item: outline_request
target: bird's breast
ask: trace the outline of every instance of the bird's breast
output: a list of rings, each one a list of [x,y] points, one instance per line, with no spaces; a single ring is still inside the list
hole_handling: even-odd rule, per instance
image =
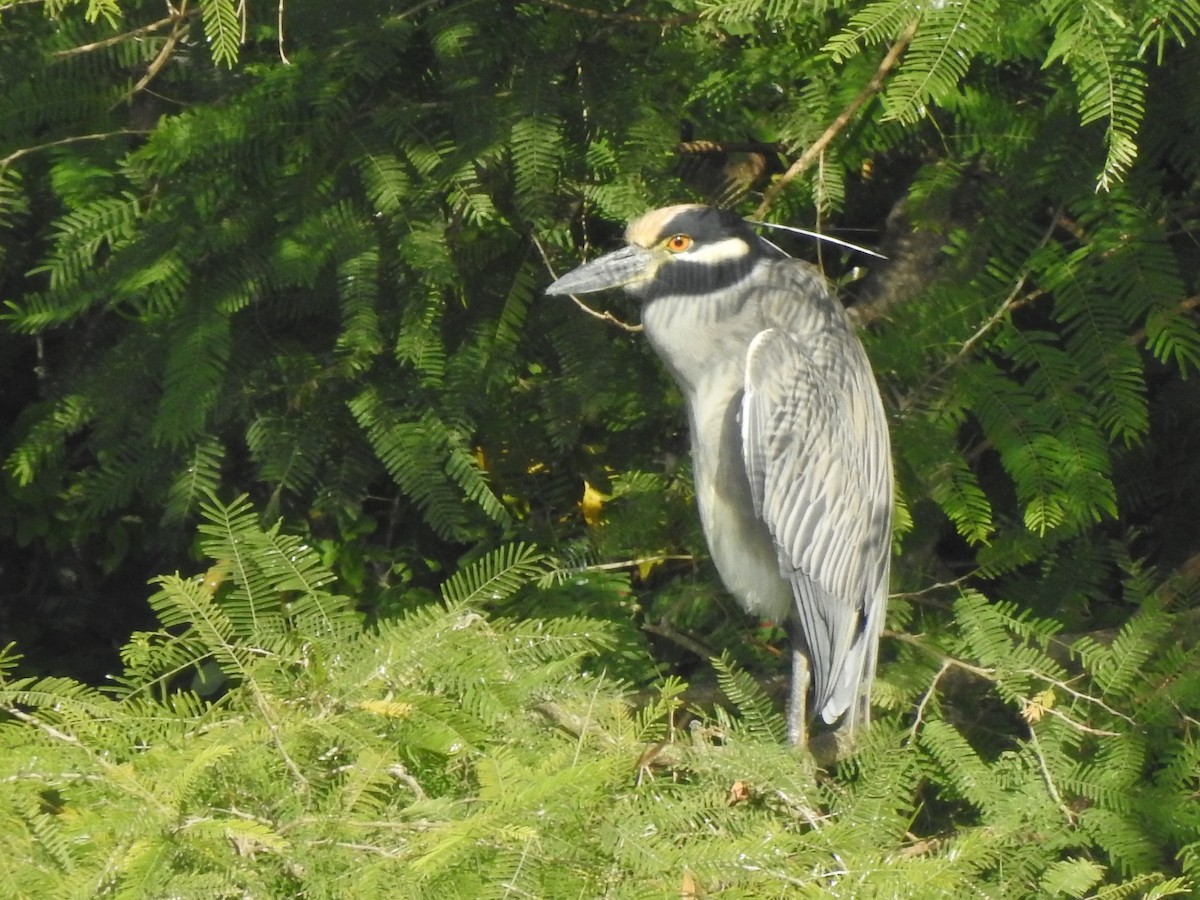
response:
[[[781,574],[780,555],[770,531],[755,510],[745,463],[741,426],[741,408],[745,382],[746,360],[751,341],[766,328],[780,327],[802,340],[827,328],[832,315],[819,304],[799,302],[793,293],[758,294],[734,291],[718,295],[669,295],[657,297],[644,305],[642,320],[647,338],[685,394],[688,409],[697,504],[710,553],[726,587],[748,612],[782,622],[789,617],[793,601],[790,585]]]
[[[711,390],[688,395],[693,470],[698,510],[711,555],[724,584],[744,609],[754,614],[779,622],[785,621],[790,613],[792,598],[790,587],[781,575],[778,549],[766,525],[756,513],[743,455],[740,418],[742,394],[740,379],[736,389]]]

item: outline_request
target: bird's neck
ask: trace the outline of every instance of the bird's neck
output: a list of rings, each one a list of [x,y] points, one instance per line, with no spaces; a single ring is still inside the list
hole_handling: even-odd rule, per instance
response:
[[[843,309],[827,291],[817,271],[789,259],[785,264],[794,283],[776,281],[776,290],[736,290],[712,293],[665,293],[648,300],[643,307],[642,320],[648,340],[685,392],[694,392],[704,384],[722,380],[730,368],[743,371],[747,349],[754,337],[766,329],[777,328],[802,342],[823,332],[850,328]],[[782,265],[768,260],[759,266]]]
[[[702,383],[717,378],[728,368],[741,369],[744,365],[745,353],[753,334],[762,328],[753,312],[735,308],[731,301],[685,295],[666,295],[653,300],[643,308],[642,321],[647,339],[685,392],[693,392]]]

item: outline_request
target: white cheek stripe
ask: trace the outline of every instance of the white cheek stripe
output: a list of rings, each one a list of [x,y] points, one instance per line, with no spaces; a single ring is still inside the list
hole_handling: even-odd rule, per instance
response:
[[[745,240],[734,237],[697,247],[679,255],[680,258],[699,263],[715,264],[740,259],[750,254],[750,248]]]

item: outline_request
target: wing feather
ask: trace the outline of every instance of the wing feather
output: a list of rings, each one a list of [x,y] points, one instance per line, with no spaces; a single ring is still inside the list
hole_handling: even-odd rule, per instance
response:
[[[886,598],[891,519],[891,467],[886,422],[865,354],[849,328],[822,337],[845,341],[849,360],[824,352],[814,359],[799,341],[781,329],[767,328],[753,338],[747,355],[742,410],[743,453],[756,512],[771,532],[778,553],[781,575],[792,585],[796,616],[807,646],[815,696],[814,707],[827,722],[833,722],[863,695],[872,676]]]

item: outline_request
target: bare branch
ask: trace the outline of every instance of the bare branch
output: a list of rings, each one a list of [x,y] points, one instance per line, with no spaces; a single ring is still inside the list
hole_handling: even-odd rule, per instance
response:
[[[284,0],[279,0],[277,10],[277,36],[278,54],[284,65],[291,65],[290,61],[285,52],[284,21]],[[245,29],[245,17],[243,14],[243,26]]]
[[[884,630],[883,635],[918,648],[941,661],[941,667],[929,690],[933,689],[949,668],[957,669],[994,684],[998,681],[997,668],[978,666],[952,656],[922,640],[918,635]],[[1057,678],[1031,668],[1025,668],[1012,673],[1026,676],[1061,690],[1078,700],[1098,707],[1111,715],[1133,724],[1133,720],[1128,716],[1120,713],[1098,698],[1076,691]],[[1116,736],[1115,732],[1095,728],[1078,721],[1053,708],[1046,708],[1044,712],[1057,718],[1082,733],[1107,736]],[[918,721],[928,701],[924,695],[918,709]]]
[[[1030,725],[1029,730],[1031,748],[1037,758],[1044,782],[1050,795],[1065,816],[1069,825],[1073,827],[1077,821],[1075,815],[1064,802],[1054,783],[1046,760],[1040,746],[1035,729]]]
[[[963,342],[958,351],[918,387],[900,401],[899,406],[902,410],[909,408],[948,372],[963,361],[978,343],[1007,315],[1020,299],[1028,277],[1028,272],[1022,271],[1009,293],[992,315],[969,337]],[[1051,223],[1028,256],[1030,257],[1049,242],[1058,226],[1061,210],[1061,206],[1051,218]]]
[[[762,218],[786,186],[814,163],[838,134],[843,130],[862,106],[883,88],[887,75],[895,67],[917,31],[919,20],[914,19],[895,41],[871,78],[860,92],[841,112],[814,143],[809,146],[781,177],[768,187],[753,217]]]
[[[55,147],[90,141],[103,140],[120,135],[145,135],[151,133],[151,129],[119,129],[114,131],[67,137],[19,149],[0,159],[0,171],[4,170],[11,164],[21,158],[39,151]]]
[[[84,54],[119,44],[127,40],[150,34],[163,28],[177,23],[195,14],[182,9],[171,15],[157,21],[105,39],[63,50],[56,51],[51,54],[52,58],[62,59]]]
[[[186,34],[187,0],[184,0],[176,17],[174,27],[145,73],[128,93],[124,95],[118,103],[127,102],[140,92],[145,89],[162,70],[172,55],[180,39]]]
[[[401,763],[397,762],[391,765],[388,769],[388,773],[408,787],[413,793],[418,800],[423,801],[428,799],[427,795],[420,784],[416,779]]]
[[[2,711],[25,723],[33,726],[41,730],[54,739],[75,745],[82,745],[78,738],[54,727],[36,716],[31,715],[15,707],[5,706]]]
[[[712,649],[691,637],[676,630],[663,621],[658,624],[646,623],[642,625],[642,630],[646,632],[663,638],[689,651],[705,661],[709,660],[715,655]]]
[[[615,316],[610,312],[601,312],[590,307],[574,295],[569,295],[571,300],[584,312],[591,316],[614,325],[630,333],[636,333],[643,330],[642,324],[631,324],[623,321]]]
[[[925,709],[935,694],[937,685],[941,678],[953,666],[949,658],[943,660],[941,666],[921,698],[916,710],[915,720],[909,734],[910,742],[915,740],[920,725],[923,719]]]
[[[661,554],[650,556],[604,563],[591,564],[572,571],[586,572],[599,571],[608,571],[639,567],[649,564],[658,564],[670,561],[681,561],[694,562],[696,557],[690,554]]]

